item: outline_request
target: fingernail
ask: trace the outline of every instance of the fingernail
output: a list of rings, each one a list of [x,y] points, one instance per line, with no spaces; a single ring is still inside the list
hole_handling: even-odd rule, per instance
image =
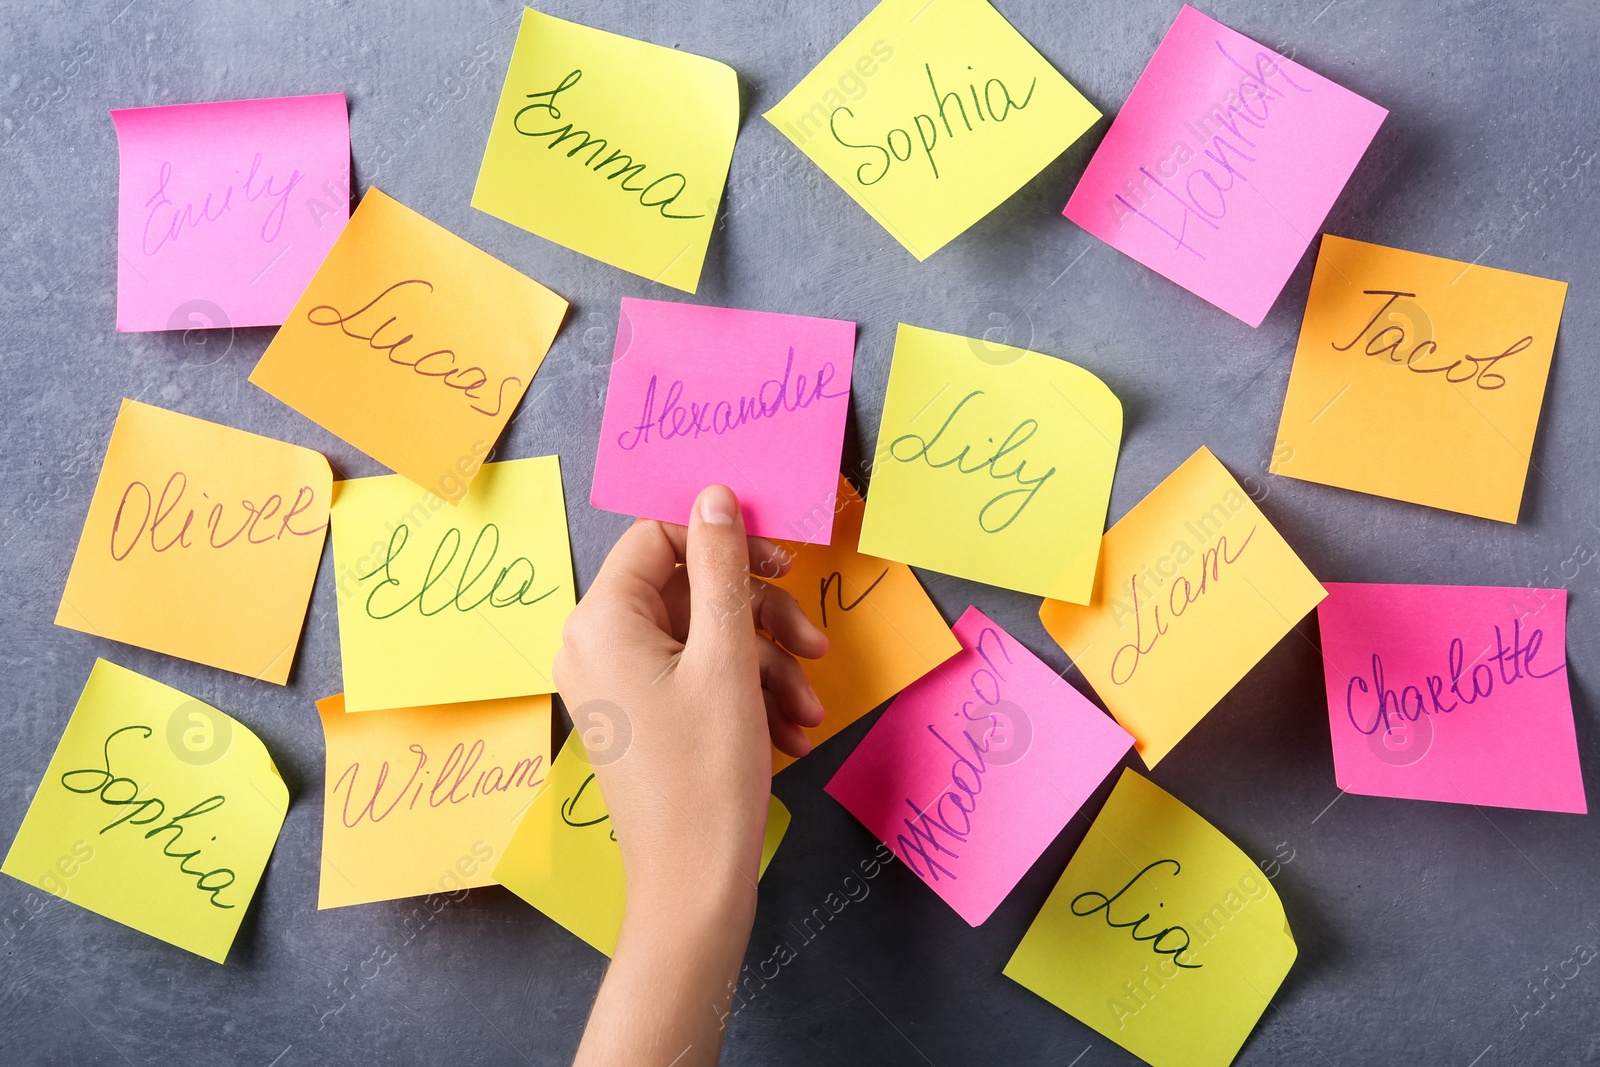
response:
[[[704,522],[711,525],[728,525],[734,522],[738,514],[738,501],[730,489],[720,485],[713,485],[704,490],[700,498],[700,513]]]

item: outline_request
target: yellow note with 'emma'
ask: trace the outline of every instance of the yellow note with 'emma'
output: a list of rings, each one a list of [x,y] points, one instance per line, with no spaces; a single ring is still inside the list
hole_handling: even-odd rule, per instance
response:
[[[1511,523],[1517,521],[1567,287],[1567,283],[1325,235],[1318,255],[1274,451],[1273,473]]]
[[[282,685],[287,683],[326,535],[333,477],[325,457],[308,449],[134,401],[123,400],[55,620],[56,624]]]
[[[1127,768],[1003,973],[1155,1067],[1226,1067],[1234,1058],[1293,965],[1298,952],[1278,894],[1246,855],[1202,817],[1135,772]]]
[[[927,258],[1022,187],[1099,119],[1100,113],[985,0],[882,0],[766,117],[921,261]]]
[[[1105,533],[1093,598],[1087,606],[1046,600],[1039,613],[1044,626],[1080,670],[1118,722],[1133,735],[1145,764],[1153,768],[1224,695],[1327,593],[1216,457],[1203,446]]]
[[[614,953],[623,920],[626,890],[622,859],[592,765],[577,733],[571,734],[554,762],[545,787],[527,811],[493,873],[496,881],[608,957]],[[789,811],[774,797],[770,797],[760,870],[763,875],[790,823]]]
[[[1087,604],[1092,589],[1122,430],[1122,407],[1115,395],[1092,373],[1052,356],[901,324],[898,331],[859,546],[861,552],[1006,588]]]
[[[259,883],[288,809],[288,791],[264,746],[249,729],[221,711],[172,688],[104,660],[97,661],[0,871],[101,915],[222,964]]]
[[[396,475],[337,482],[332,513],[339,628],[347,711],[419,707],[554,692],[551,664],[561,641],[561,627],[575,604],[575,590],[558,456],[484,464],[468,497],[456,507],[445,507],[437,496]]]
[[[317,703],[327,744],[319,909],[492,885],[492,865],[504,851],[520,818],[542,787],[549,771],[551,706],[548,695],[361,713],[347,712],[341,695]]]
[[[733,68],[703,57],[587,27],[526,8],[472,198],[472,206],[595,259],[687,292],[695,292],[722,196],[738,127],[739,91]]]

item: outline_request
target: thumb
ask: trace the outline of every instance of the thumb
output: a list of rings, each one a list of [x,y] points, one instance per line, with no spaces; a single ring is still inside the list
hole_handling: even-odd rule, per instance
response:
[[[740,505],[734,493],[723,485],[714,485],[704,489],[695,502],[688,527],[685,560],[690,590],[690,625],[686,646],[731,665],[746,657],[754,662],[757,655],[750,607],[751,583],[748,567],[749,552]]]

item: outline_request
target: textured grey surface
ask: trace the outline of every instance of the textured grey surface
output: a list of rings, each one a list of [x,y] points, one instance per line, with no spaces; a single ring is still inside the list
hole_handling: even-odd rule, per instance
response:
[[[95,656],[102,654],[229,710],[263,736],[295,798],[259,895],[223,968],[0,878],[0,1062],[24,1064],[560,1063],[571,1056],[603,968],[599,955],[500,889],[479,890],[406,927],[419,902],[316,911],[323,751],[312,700],[341,689],[332,577],[325,559],[291,685],[286,690],[54,627],[51,623],[119,399],[130,396],[323,450],[343,477],[380,473],[376,464],[245,382],[271,332],[119,335],[114,331],[116,154],[109,107],[339,91],[349,95],[355,173],[568,297],[575,308],[504,440],[502,456],[562,454],[578,583],[585,588],[624,522],[585,503],[619,297],[676,295],[512,228],[467,205],[516,27],[515,3],[371,4],[298,0],[22,4],[0,7],[1,374],[5,503],[0,514],[0,840],[12,837]],[[1009,326],[1011,340],[1087,365],[1124,400],[1128,424],[1110,512],[1115,520],[1202,442],[1231,467],[1318,576],[1328,580],[1564,585],[1571,589],[1570,675],[1588,793],[1599,798],[1597,578],[1600,525],[1595,196],[1600,15],[1588,0],[1548,3],[1212,2],[1207,12],[1390,109],[1391,114],[1324,228],[1346,236],[1562,279],[1572,283],[1520,525],[1506,526],[1265,475],[1311,269],[1309,252],[1262,327],[1253,331],[1094,240],[1058,215],[1105,123],[976,227],[920,266],[759,116],[865,13],[869,3],[697,0],[585,5],[554,0],[550,13],[720,59],[739,70],[744,114],[725,204],[697,301],[857,320],[861,328],[847,457],[871,453],[896,321],[963,333]],[[1508,1065],[1600,1062],[1600,960],[1579,968],[1537,1015],[1531,985],[1565,969],[1577,946],[1600,947],[1600,823],[1597,819],[1345,796],[1334,785],[1314,621],[1306,620],[1152,774],[1257,858],[1293,856],[1276,877],[1301,955],[1239,1063]],[[972,930],[902,868],[890,869],[808,944],[793,929],[875,844],[820,788],[872,719],[777,780],[795,823],[763,886],[751,960],[787,938],[798,955],[732,1023],[727,1063],[1127,1064],[1134,1059],[999,973],[1087,825],[1077,818],[986,925]],[[1105,113],[1118,108],[1176,11],[1176,0],[1000,0],[1001,11]],[[1035,598],[923,574],[948,619],[975,602],[1056,667],[1067,662],[1038,626]]]

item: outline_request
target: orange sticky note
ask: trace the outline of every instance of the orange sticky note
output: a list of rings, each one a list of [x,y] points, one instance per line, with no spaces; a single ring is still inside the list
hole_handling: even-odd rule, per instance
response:
[[[332,488],[331,469],[323,456],[308,449],[134,401],[123,400],[56,617],[56,624],[282,685],[287,683],[327,530]]]
[[[1046,629],[1082,672],[1118,722],[1133,735],[1146,765],[1153,768],[1222,697],[1327,593],[1214,454],[1202,446],[1104,535],[1092,601],[1086,606],[1046,599],[1039,614]]]
[[[1277,474],[1511,523],[1517,521],[1567,283],[1327,235],[1323,237],[1290,378],[1271,469]]]
[[[568,308],[566,300],[374,188],[368,193],[249,378],[253,383],[405,477],[453,503],[461,500],[547,353]]]
[[[327,744],[319,909],[495,885],[492,871],[524,812],[541,790],[550,769],[551,707],[548,695],[372,712],[346,712],[342,694],[316,702]]]

